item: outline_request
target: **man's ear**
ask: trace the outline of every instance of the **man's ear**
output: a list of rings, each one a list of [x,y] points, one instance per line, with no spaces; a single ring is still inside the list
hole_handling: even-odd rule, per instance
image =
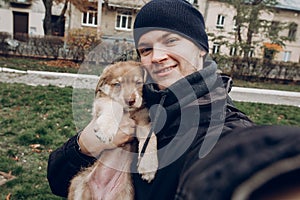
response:
[[[200,52],[200,57],[204,57],[207,53],[206,51],[202,50]]]

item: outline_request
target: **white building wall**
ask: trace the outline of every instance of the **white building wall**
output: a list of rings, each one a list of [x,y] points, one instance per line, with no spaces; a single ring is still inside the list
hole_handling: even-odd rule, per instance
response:
[[[11,10],[0,8],[0,32],[6,32],[10,34],[14,33],[13,32],[13,16]]]
[[[45,14],[45,8],[43,3],[42,0],[33,0],[32,2],[32,6],[30,8],[31,11],[35,13],[41,13]]]
[[[77,29],[82,27],[81,24],[82,18],[82,14],[76,7],[72,5],[71,8],[71,16],[70,25],[70,29]]]
[[[29,34],[32,35],[44,35],[43,23],[44,13],[40,13],[30,12],[29,15]]]

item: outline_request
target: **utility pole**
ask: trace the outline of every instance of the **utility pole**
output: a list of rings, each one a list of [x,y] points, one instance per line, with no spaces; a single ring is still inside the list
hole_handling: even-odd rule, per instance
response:
[[[97,14],[98,12],[97,17],[97,37],[100,38],[101,30],[101,25],[102,9],[102,1],[104,0],[98,0],[98,3]]]
[[[63,48],[65,52],[67,48],[67,40],[68,42],[71,26],[71,13],[72,15],[71,10],[71,3],[69,0],[68,5],[68,12],[67,10],[68,15],[67,30],[68,31],[65,31],[64,45]]]

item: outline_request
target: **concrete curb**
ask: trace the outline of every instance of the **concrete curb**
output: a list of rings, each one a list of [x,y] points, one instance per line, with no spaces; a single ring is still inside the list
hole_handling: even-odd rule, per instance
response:
[[[251,88],[237,87],[233,87],[232,90],[232,92],[241,92],[257,94],[262,94],[275,95],[280,96],[295,97],[299,97],[300,99],[300,92],[295,92],[285,91],[277,90],[261,89]]]
[[[79,78],[86,78],[90,79],[90,78],[94,79],[98,79],[99,77],[95,75],[82,74],[68,73],[53,72],[45,71],[25,70],[27,71],[22,70],[18,70],[14,69],[6,68],[1,67],[0,70],[0,72],[16,73],[27,74],[41,75],[48,76],[64,77]]]

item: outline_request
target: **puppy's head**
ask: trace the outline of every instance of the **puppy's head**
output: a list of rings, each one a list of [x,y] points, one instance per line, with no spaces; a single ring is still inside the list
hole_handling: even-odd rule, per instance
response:
[[[125,110],[133,110],[141,107],[143,103],[142,98],[142,90],[144,82],[145,82],[146,72],[143,68],[140,63],[132,61],[128,61],[126,62],[119,62],[115,64],[107,66],[100,77],[99,81],[96,88],[96,98],[108,96],[119,103],[123,106]]]

